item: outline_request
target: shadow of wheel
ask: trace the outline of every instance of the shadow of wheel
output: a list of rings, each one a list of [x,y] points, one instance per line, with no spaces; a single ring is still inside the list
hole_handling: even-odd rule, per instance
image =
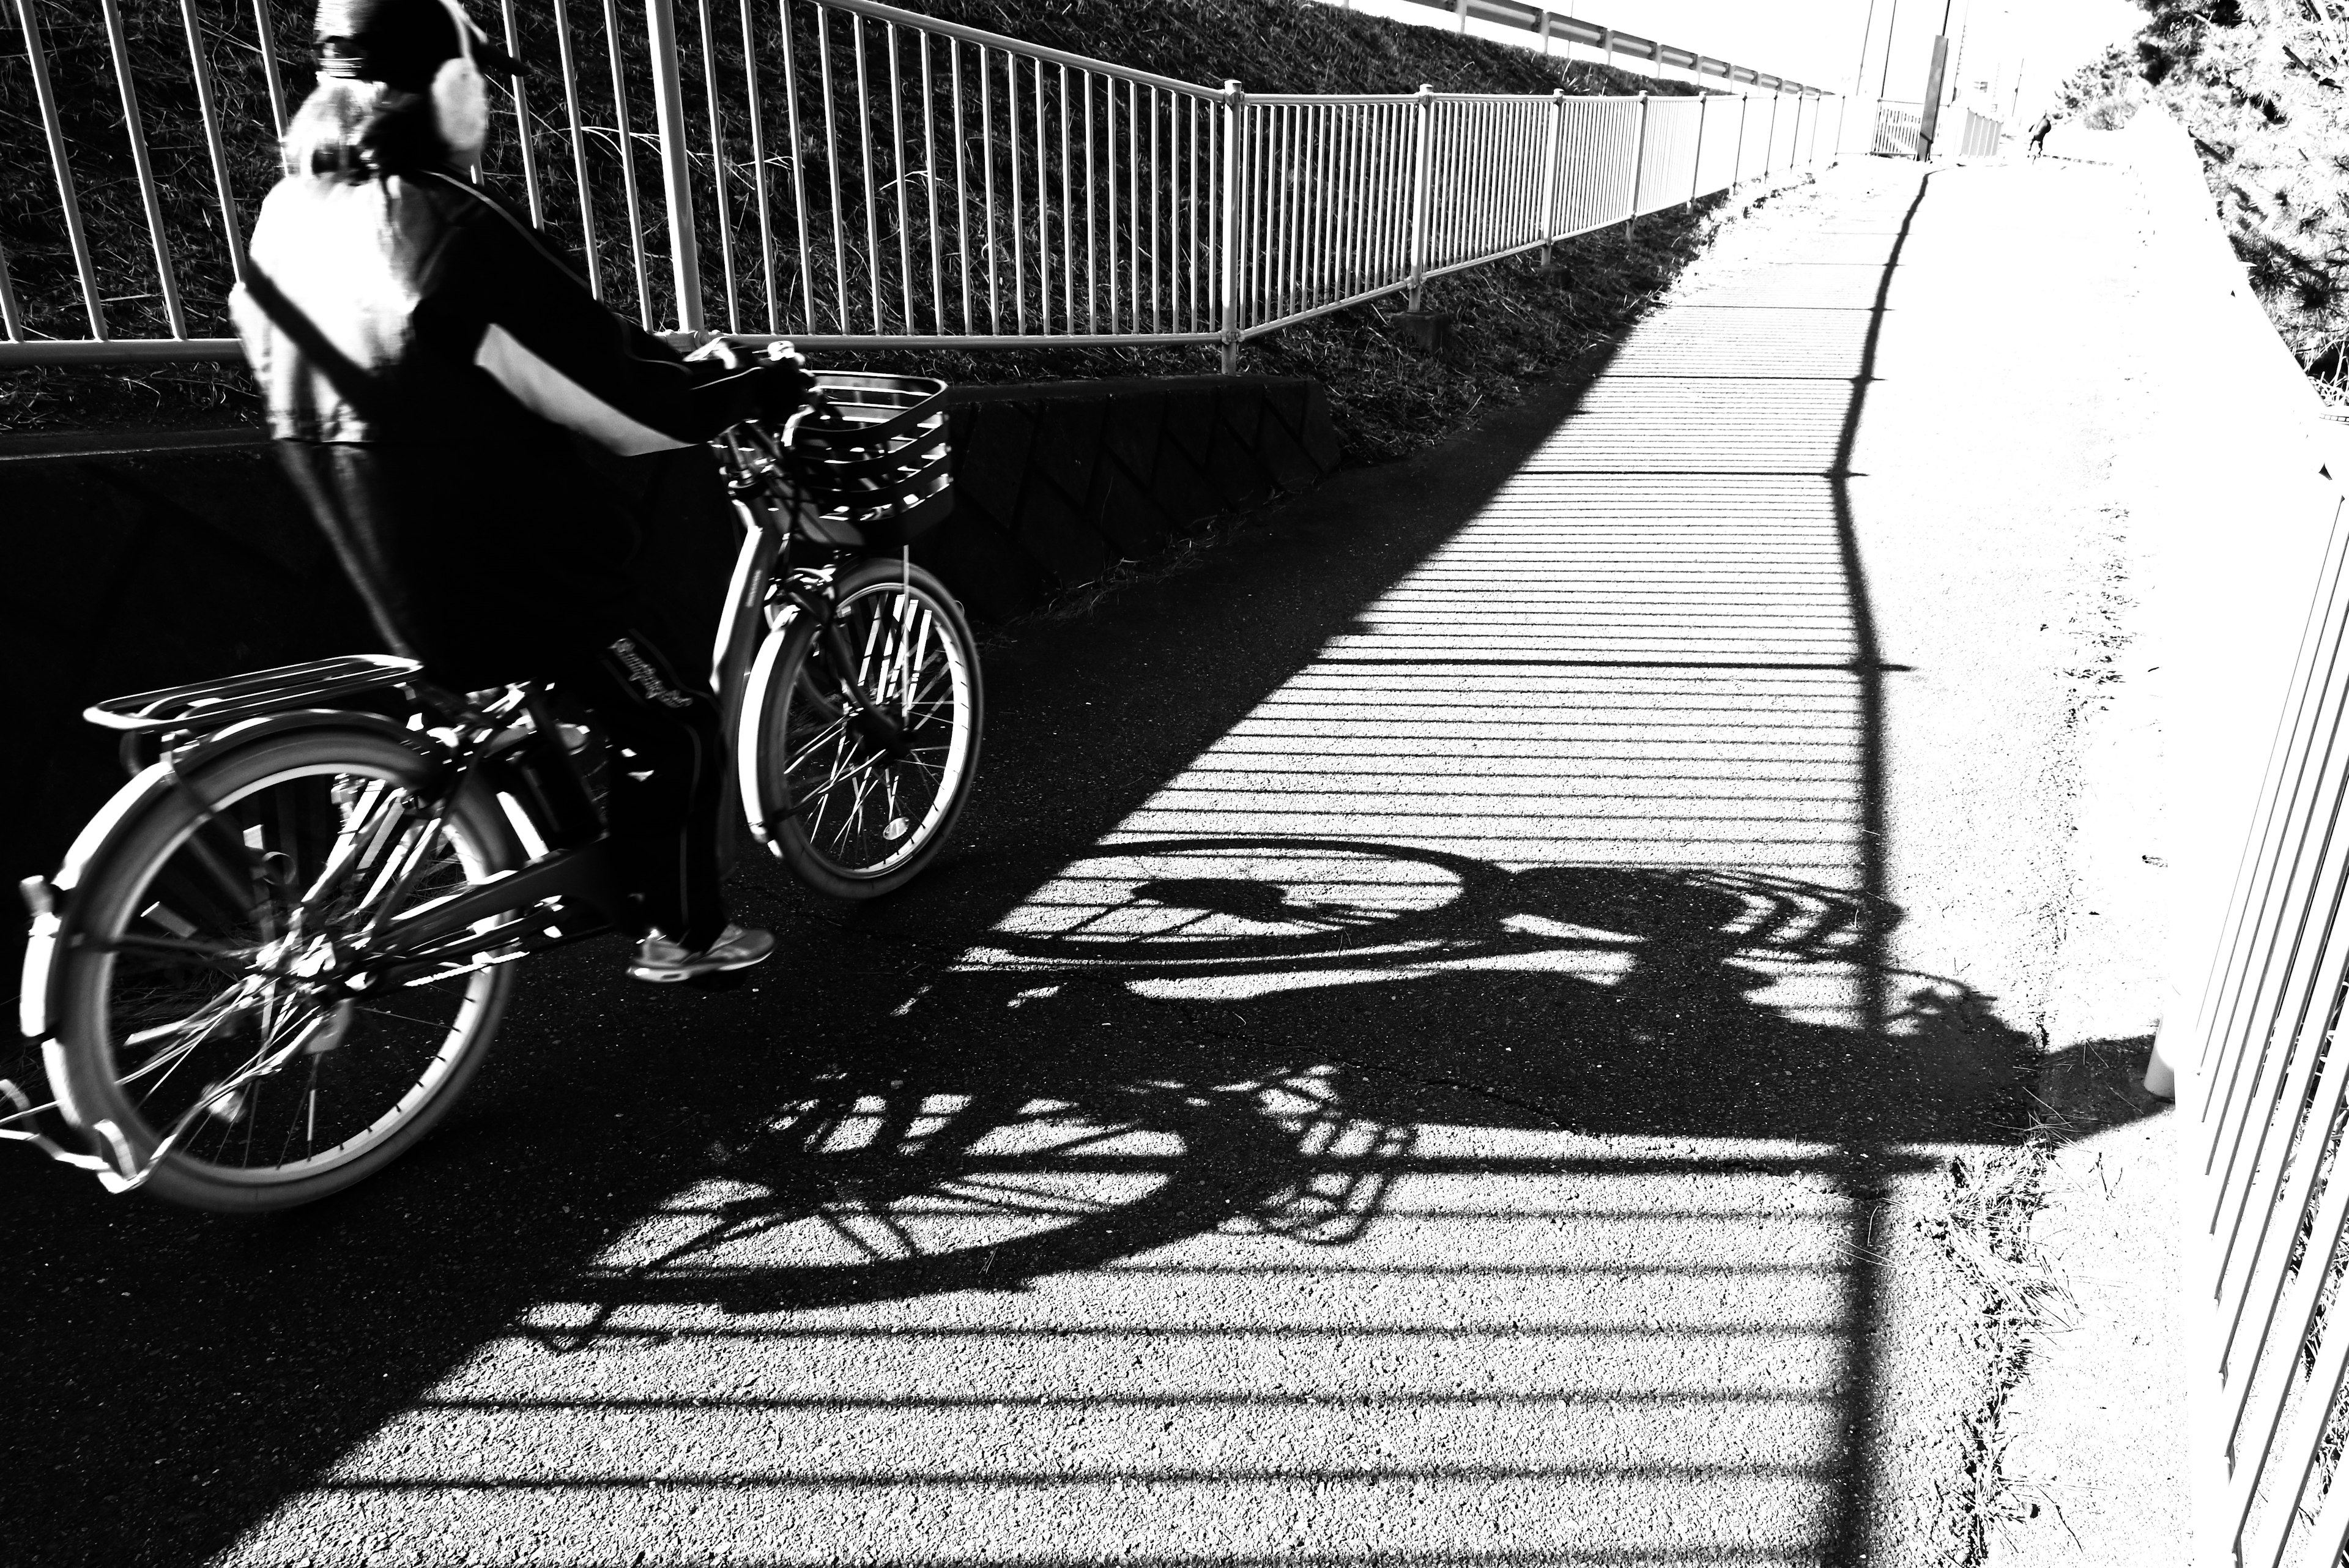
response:
[[[837,1084],[771,1120],[713,1170],[606,1252],[584,1282],[595,1310],[583,1344],[619,1309],[700,1303],[735,1314],[770,1314],[907,1299],[958,1291],[1016,1291],[1044,1276],[1088,1270],[1227,1226],[1335,1241],[1357,1235],[1384,1185],[1352,1173],[1334,1180],[1326,1154],[1350,1121],[1328,1076],[1297,1075],[1213,1086],[1130,1081],[1045,1088],[944,1089],[905,1082]],[[1355,1137],[1347,1147],[1402,1151],[1392,1132]]]

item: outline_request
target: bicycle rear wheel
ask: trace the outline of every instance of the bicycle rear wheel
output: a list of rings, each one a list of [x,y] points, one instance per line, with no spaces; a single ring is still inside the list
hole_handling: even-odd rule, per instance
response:
[[[49,1074],[69,1118],[118,1168],[165,1199],[208,1210],[264,1210],[312,1201],[354,1184],[398,1157],[440,1121],[480,1066],[512,986],[511,967],[458,967],[381,991],[349,992],[332,982],[334,966],[378,912],[412,909],[519,863],[519,851],[492,796],[467,788],[438,816],[426,805],[435,765],[386,734],[321,728],[264,738],[204,763],[130,814],[89,859],[74,894],[67,939],[58,943]]]
[[[854,679],[904,732],[887,743],[858,726],[821,627],[801,617],[770,638],[750,680],[739,743],[745,808],[794,876],[812,889],[842,898],[866,899],[901,888],[931,861],[948,837],[975,779],[981,741],[983,701],[977,642],[958,606],[938,579],[921,568],[874,559],[845,571],[835,585],[835,621],[857,666]]]

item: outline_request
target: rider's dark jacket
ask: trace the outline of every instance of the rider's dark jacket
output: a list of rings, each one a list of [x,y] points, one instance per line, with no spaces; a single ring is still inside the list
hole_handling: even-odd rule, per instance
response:
[[[352,178],[293,176],[266,197],[253,237],[246,281],[232,297],[235,319],[287,466],[388,642],[463,685],[528,676],[551,652],[609,637],[633,618],[637,523],[573,444],[581,437],[624,457],[675,450],[704,440],[755,410],[768,371],[687,359],[667,343],[615,316],[529,227],[475,188],[444,173],[426,171]]]

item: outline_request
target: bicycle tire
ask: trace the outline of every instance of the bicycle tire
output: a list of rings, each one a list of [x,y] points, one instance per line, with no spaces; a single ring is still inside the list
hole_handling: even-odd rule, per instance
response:
[[[982,737],[984,699],[976,639],[957,603],[935,576],[919,567],[876,558],[846,570],[834,584],[833,614],[859,659],[866,690],[886,706],[913,691],[907,741],[887,749],[851,729],[837,701],[819,626],[811,618],[796,617],[769,637],[749,682],[738,750],[746,814],[795,877],[814,891],[850,901],[875,898],[901,888],[931,863],[950,835],[976,777]]]
[[[408,909],[519,864],[522,854],[493,795],[476,784],[461,790],[436,826],[419,807],[437,765],[386,734],[324,727],[272,735],[207,759],[131,810],[89,857],[75,891],[67,940],[59,944],[50,1077],[70,1121],[126,1174],[144,1169],[143,1189],[166,1200],[202,1210],[258,1212],[313,1202],[363,1180],[405,1153],[445,1116],[481,1065],[514,983],[511,966],[474,967],[378,993],[325,1002],[294,972],[319,938],[346,940],[365,917],[367,888],[397,889],[392,857],[411,852],[424,868],[397,907]],[[333,899],[309,914],[302,940],[265,957],[337,843],[375,841]],[[293,1047],[284,1066],[240,1085],[237,1075]],[[205,954],[159,950],[158,941],[205,945]]]

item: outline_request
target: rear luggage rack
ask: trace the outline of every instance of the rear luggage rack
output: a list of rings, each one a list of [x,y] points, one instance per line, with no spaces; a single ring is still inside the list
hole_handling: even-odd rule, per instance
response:
[[[84,710],[83,718],[104,728],[134,733],[170,731],[209,731],[248,717],[327,703],[354,692],[401,685],[417,680],[422,669],[417,660],[387,655],[349,655],[270,669],[218,680],[108,699]]]

